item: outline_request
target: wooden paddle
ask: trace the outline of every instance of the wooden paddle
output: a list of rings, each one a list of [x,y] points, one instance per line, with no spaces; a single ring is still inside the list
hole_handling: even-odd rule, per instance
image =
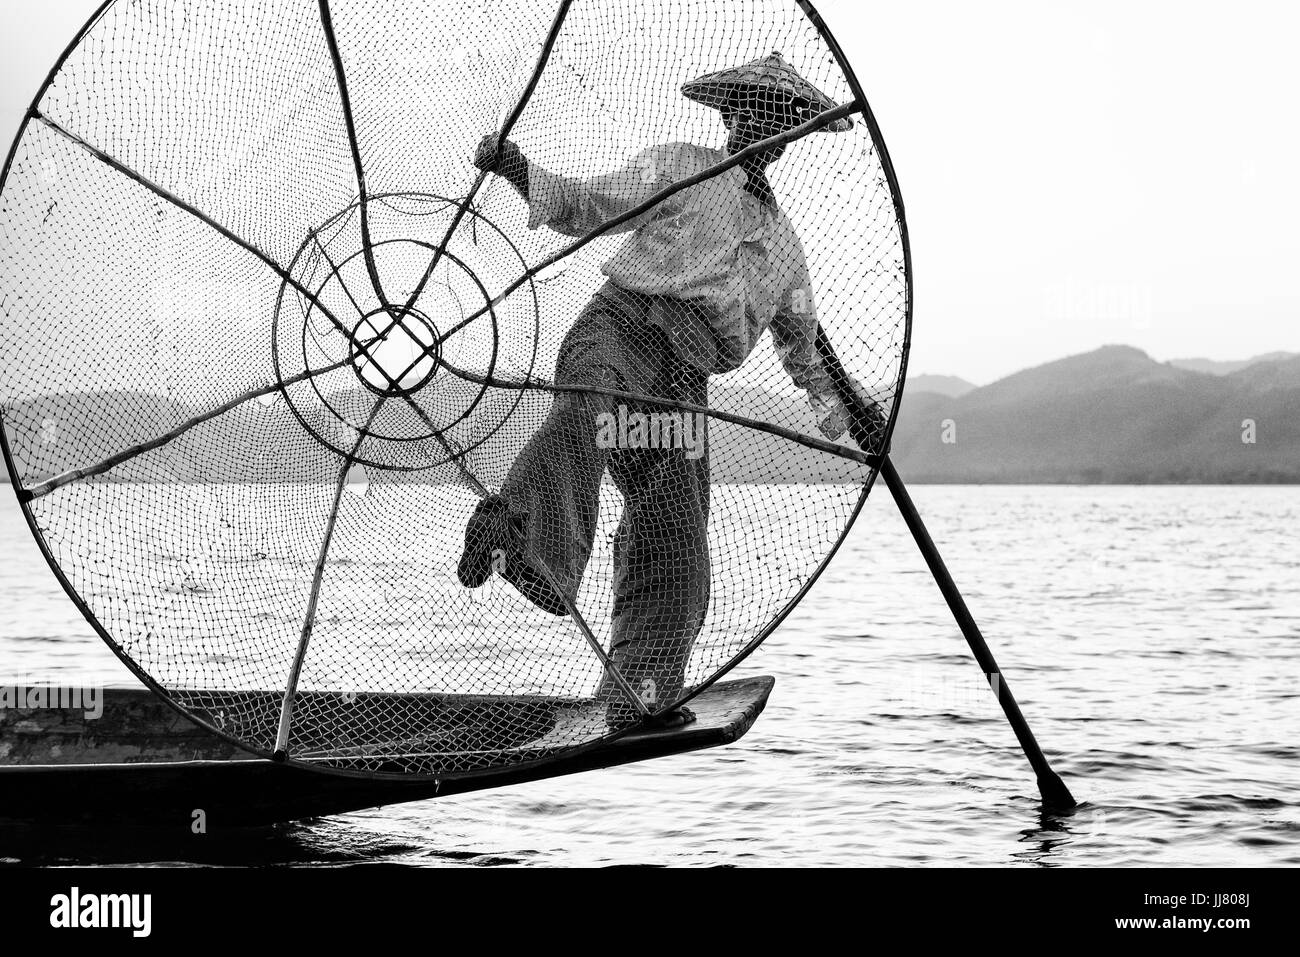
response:
[[[1029,726],[964,599],[959,591],[904,484],[885,449],[879,459],[879,469],[940,590],[975,657],[982,669],[1036,775],[1040,794],[1045,804],[1062,810],[1078,805],[1065,783],[1051,767]],[[841,403],[849,412],[850,434],[863,451],[870,453],[874,445],[871,423],[880,419],[879,413],[866,408],[824,331],[819,326],[816,341],[816,348],[833,383]]]

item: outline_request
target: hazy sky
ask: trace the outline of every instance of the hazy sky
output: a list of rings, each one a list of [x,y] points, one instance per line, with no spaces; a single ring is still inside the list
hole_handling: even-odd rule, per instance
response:
[[[825,0],[817,5],[853,63],[876,113],[898,170],[911,228],[916,278],[914,373],[951,373],[984,383],[1024,367],[1109,343],[1135,344],[1160,360],[1183,357],[1239,358],[1278,349],[1300,351],[1300,293],[1297,289],[1300,134],[1294,101],[1300,78],[1293,47],[1300,30],[1300,6],[1286,3],[934,2],[885,3]],[[0,0],[0,137],[8,144],[45,73],[96,3],[91,0]]]

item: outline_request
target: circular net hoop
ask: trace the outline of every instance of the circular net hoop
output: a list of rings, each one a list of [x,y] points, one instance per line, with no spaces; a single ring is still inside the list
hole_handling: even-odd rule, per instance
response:
[[[851,527],[887,448],[905,373],[910,330],[910,263],[900,197],[880,134],[848,65],[810,5],[784,0],[624,0],[445,2],[418,0],[115,0],[104,5],[56,66],[13,145],[0,190],[0,395],[6,463],[35,535],[60,580],[110,647],[168,702],[251,751],[341,773],[440,777],[557,759],[640,727],[644,717],[687,701],[756,648],[804,595]],[[805,85],[726,82],[775,51]],[[484,136],[502,132],[525,160],[522,192],[508,146],[491,174],[473,164]],[[484,530],[487,578],[465,584],[466,527]],[[759,145],[729,148],[723,109],[745,109]],[[724,78],[684,96],[683,85],[722,71]]]

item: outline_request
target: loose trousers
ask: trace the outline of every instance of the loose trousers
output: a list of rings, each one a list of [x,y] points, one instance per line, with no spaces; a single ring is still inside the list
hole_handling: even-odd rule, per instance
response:
[[[557,393],[547,418],[525,446],[508,473],[502,492],[511,511],[526,513],[527,559],[545,563],[570,599],[575,597],[590,556],[598,518],[601,480],[607,470],[624,499],[623,514],[614,539],[611,660],[638,695],[652,708],[665,706],[682,694],[690,652],[707,614],[711,579],[708,538],[709,464],[705,418],[658,405],[579,393]],[[609,282],[583,309],[563,342],[557,362],[556,383],[595,385],[635,394],[708,406],[708,375],[677,357],[660,325],[675,309],[692,308],[683,301],[631,293]],[[608,701],[621,694],[607,673],[597,694]],[[664,422],[680,430],[692,427],[694,434],[665,435]]]

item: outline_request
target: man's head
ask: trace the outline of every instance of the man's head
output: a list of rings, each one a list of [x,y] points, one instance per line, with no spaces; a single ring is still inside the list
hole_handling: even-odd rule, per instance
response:
[[[819,114],[835,108],[837,104],[805,79],[777,52],[759,60],[698,78],[684,85],[682,91],[685,96],[719,110],[728,130],[728,151],[733,153],[806,122]],[[842,119],[827,125],[826,131],[841,132],[852,128],[852,120]],[[769,164],[785,152],[785,144],[765,152],[761,159]]]
[[[733,154],[765,139],[775,136],[812,118],[819,112],[807,100],[774,88],[753,87],[746,89],[738,89],[730,94],[721,109],[722,120],[728,131],[727,152]],[[788,149],[785,143],[764,152],[759,158],[764,163],[775,162]]]

